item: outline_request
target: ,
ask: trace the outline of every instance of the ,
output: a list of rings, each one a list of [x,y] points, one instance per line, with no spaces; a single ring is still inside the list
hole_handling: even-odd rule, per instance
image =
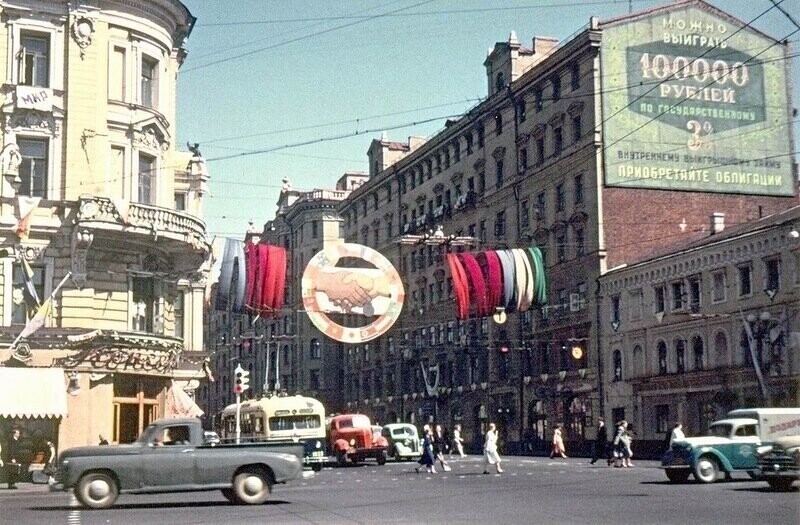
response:
[[[296,396],[271,396],[242,402],[240,407],[241,419],[241,429],[240,438],[241,442],[264,443],[285,443],[301,445],[304,451],[303,464],[318,472],[327,460],[327,454],[325,444],[325,409],[321,402],[311,397]],[[236,415],[236,403],[226,407],[221,414],[222,438],[227,442],[235,441],[236,433],[235,419]]]
[[[800,408],[755,408],[731,410],[725,418],[711,424],[706,436],[676,440],[662,458],[662,465],[669,480],[674,483],[686,482],[690,474],[700,483],[714,483],[723,473],[727,478],[735,471],[746,472],[752,477],[756,477],[759,466],[757,451],[783,437],[800,435]]]
[[[328,421],[329,430],[328,435],[330,450],[335,454],[338,466],[344,466],[348,459],[355,464],[367,458],[374,458],[380,466],[386,464],[388,444],[386,440],[380,433],[375,433],[368,417],[362,414],[346,414],[331,417]]]
[[[773,444],[757,448],[758,466],[756,473],[757,477],[766,481],[772,489],[782,491],[790,491],[793,482],[800,479],[800,435],[777,438]]]
[[[422,443],[417,430],[416,426],[406,423],[392,423],[382,426],[382,434],[387,441],[389,446],[389,455],[394,457],[397,462],[406,459],[416,460],[422,455]]]
[[[157,493],[220,490],[229,501],[240,504],[261,504],[269,498],[273,485],[302,477],[302,447],[291,445],[268,447],[256,445],[218,445],[207,439],[199,420],[192,419],[162,419],[150,424],[132,445],[80,447],[65,450],[58,459],[56,479],[64,490],[73,489],[75,496],[82,505],[92,508],[107,508],[112,506],[120,493]]]

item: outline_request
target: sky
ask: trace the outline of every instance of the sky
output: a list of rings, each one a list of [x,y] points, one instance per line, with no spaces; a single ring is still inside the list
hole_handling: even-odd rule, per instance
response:
[[[299,189],[332,188],[343,172],[368,172],[367,148],[385,130],[390,140],[405,141],[411,136],[431,137],[443,128],[446,119],[459,116],[487,96],[487,82],[483,62],[489,49],[515,31],[521,44],[530,47],[533,36],[551,36],[563,41],[585,28],[592,15],[604,20],[669,2],[647,0],[241,0],[181,0],[198,20],[185,46],[189,54],[178,76],[177,131],[179,147],[198,142],[210,170],[210,195],[204,200],[204,216],[210,236],[243,238],[251,219],[258,230],[274,216],[283,177]],[[800,48],[800,29],[772,4],[777,3],[800,24],[800,0],[714,0],[710,3],[777,39],[791,41],[791,53]],[[792,62],[793,106],[800,104],[799,56]],[[800,128],[795,122],[794,133],[796,145]]]

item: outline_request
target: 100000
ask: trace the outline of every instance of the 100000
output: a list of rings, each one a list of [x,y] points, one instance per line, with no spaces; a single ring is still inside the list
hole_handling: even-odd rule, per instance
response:
[[[747,66],[742,62],[735,62],[730,66],[726,60],[715,60],[711,62],[703,58],[697,58],[693,59],[683,56],[670,57],[663,54],[657,54],[652,56],[648,53],[644,53],[640,60],[643,80],[652,78],[661,79],[672,77],[678,80],[691,78],[698,82],[706,82],[711,80],[720,85],[724,85],[729,81],[735,85],[741,87],[745,86],[749,80],[749,74]]]

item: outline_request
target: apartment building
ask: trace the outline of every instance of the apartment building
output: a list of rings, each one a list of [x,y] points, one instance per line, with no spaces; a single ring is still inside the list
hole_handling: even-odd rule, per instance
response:
[[[392,331],[378,340],[346,349],[344,368],[347,408],[373,414],[378,420],[439,421],[448,426],[461,422],[467,439],[477,445],[488,422],[497,422],[509,447],[548,446],[551,425],[564,422],[569,440],[578,449],[593,438],[596,416],[613,416],[598,386],[605,381],[600,325],[604,315],[597,297],[598,280],[610,268],[681,247],[702,238],[711,213],[721,212],[730,224],[744,223],[797,205],[796,178],[790,160],[791,143],[785,135],[791,108],[786,87],[786,48],[762,33],[745,29],[747,50],[766,48],[776,55],[776,91],[760,94],[760,114],[707,113],[757,121],[738,128],[725,121],[718,124],[735,144],[723,150],[723,140],[680,131],[663,100],[666,116],[652,115],[650,106],[631,106],[629,99],[654,103],[669,90],[650,80],[652,94],[632,80],[652,74],[651,64],[624,62],[625,50],[649,58],[661,49],[663,60],[676,49],[662,49],[662,41],[692,42],[683,32],[697,26],[729,36],[745,24],[701,1],[687,1],[602,22],[592,17],[584,30],[565,42],[535,36],[530,46],[523,46],[514,33],[494,47],[485,60],[488,98],[426,141],[399,145],[383,137],[370,145],[370,178],[340,205],[346,241],[368,244],[391,258],[403,277],[407,297],[404,312]],[[534,246],[541,248],[547,268],[548,302],[541,308],[511,315],[503,326],[487,317],[456,321],[452,283],[442,259],[447,250],[468,249],[425,242],[410,246],[397,241],[404,236],[432,233],[440,226],[444,235],[474,237],[473,251]],[[747,137],[759,130],[772,136],[782,156],[768,182],[720,171],[723,152],[749,156]],[[439,365],[439,386],[431,395],[423,372]],[[404,154],[388,167],[374,160],[400,148]],[[690,46],[677,50],[694,57],[703,51]],[[702,152],[716,147],[715,155],[690,155],[696,146]]]
[[[524,45],[514,33],[494,46],[484,60],[488,97],[428,139],[392,140],[385,134],[368,146],[368,174],[336,204],[342,240],[375,248],[392,261],[403,279],[406,300],[402,314],[389,332],[367,343],[350,345],[321,342],[334,357],[336,395],[319,392],[329,411],[364,412],[378,422],[439,422],[447,427],[460,423],[469,446],[478,451],[489,422],[498,424],[506,452],[548,449],[554,423],[564,423],[569,448],[579,453],[595,437],[597,416],[612,419],[646,411],[661,395],[647,391],[649,379],[615,380],[615,351],[625,351],[614,342],[629,326],[623,322],[609,335],[609,316],[617,304],[609,298],[619,285],[611,271],[613,286],[602,279],[610,270],[674,252],[677,257],[695,243],[707,242],[713,217],[743,229],[798,205],[797,174],[792,159],[788,48],[784,44],[701,0],[687,0],[605,21],[590,17],[585,28],[563,42],[537,35]],[[498,311],[496,316],[456,318],[454,287],[445,262],[446,253],[534,247],[543,253],[547,283],[547,302],[523,312]],[[267,224],[286,237],[280,244],[291,248],[291,271],[296,277],[320,243],[309,243],[305,211],[285,212],[279,204],[279,218]],[[310,340],[296,341],[296,389],[309,389],[311,362],[299,360]],[[285,312],[278,324],[309,323],[295,312]],[[653,423],[640,415],[634,421],[645,426]]]
[[[301,291],[301,279],[308,261],[329,243],[341,241],[341,220],[337,206],[368,177],[362,173],[345,173],[337,182],[334,189],[303,190],[292,187],[289,179],[284,179],[275,217],[265,223],[261,231],[252,227],[246,235],[246,242],[261,242],[283,247],[287,250],[287,272],[283,308],[273,316],[264,317],[245,312],[221,311],[209,305],[207,309],[208,349],[213,370],[219,381],[201,384],[198,395],[210,415],[217,414],[236,400],[231,383],[234,368],[239,364],[250,373],[250,389],[244,393],[245,397],[256,397],[278,393],[302,393],[321,399],[329,411],[344,405],[341,394],[343,381],[340,364],[343,351],[336,343],[323,335],[305,315]]]
[[[798,319],[800,294],[800,206],[746,224],[725,227],[723,215],[712,216],[704,239],[667,254],[609,271],[600,278],[601,329],[604,360],[603,388],[606,404],[614,420],[626,419],[637,429],[640,445],[660,452],[665,434],[680,420],[689,434],[701,434],[710,423],[734,408],[754,406],[799,406],[800,323]]]

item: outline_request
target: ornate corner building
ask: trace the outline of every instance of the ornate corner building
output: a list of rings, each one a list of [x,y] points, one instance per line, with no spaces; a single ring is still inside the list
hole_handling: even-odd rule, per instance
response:
[[[20,427],[32,457],[45,440],[52,440],[59,448],[96,443],[100,434],[115,443],[131,442],[150,421],[167,413],[174,404],[171,388],[191,390],[202,376],[204,269],[210,250],[202,214],[202,199],[207,190],[208,172],[198,149],[183,153],[175,148],[176,76],[185,56],[184,44],[196,20],[179,0],[108,2],[5,2],[0,10],[0,63],[4,64],[0,101],[2,148],[0,182],[0,328],[0,443],[13,427]]]

